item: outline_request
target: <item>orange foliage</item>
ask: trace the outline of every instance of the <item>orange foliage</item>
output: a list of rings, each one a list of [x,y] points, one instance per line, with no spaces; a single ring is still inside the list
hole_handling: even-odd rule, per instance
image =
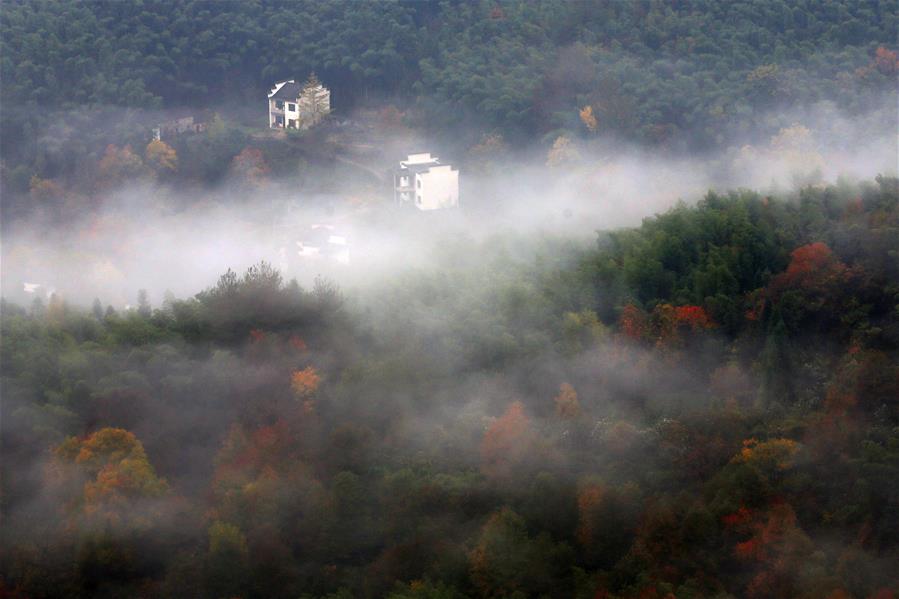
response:
[[[308,347],[304,340],[300,337],[296,335],[292,335],[289,340],[291,347],[295,350],[299,352],[303,352],[307,351]]]
[[[637,341],[646,337],[648,330],[648,319],[646,313],[632,304],[627,304],[622,310],[619,320],[618,326],[622,335],[629,339]]]
[[[806,553],[810,553],[813,549],[812,543],[798,527],[795,512],[789,504],[780,502],[773,505],[763,519],[756,520],[752,527],[752,537],[745,541],[737,544],[734,549],[735,555],[740,559],[746,561],[762,562],[773,570],[767,573],[770,578],[765,577],[765,572],[750,585],[750,590],[755,589],[767,588],[780,571],[790,571],[797,565],[794,561],[801,561]]]
[[[671,347],[681,345],[687,335],[714,328],[715,324],[702,307],[693,305],[675,306],[668,304],[659,304],[652,312],[652,322],[657,334],[657,347]]]
[[[141,498],[156,498],[166,493],[168,489],[166,482],[158,478],[139,440],[130,431],[114,428],[104,428],[83,439],[71,437],[54,449],[54,457],[58,467],[53,471],[61,476],[63,484],[75,481],[84,481],[81,498],[71,505],[81,505],[81,512],[74,515],[109,524],[120,524],[127,521],[133,524],[148,525],[153,515],[146,513],[139,513],[132,509],[132,501]]]
[[[845,281],[847,274],[847,268],[833,253],[827,245],[821,242],[817,242],[796,248],[791,254],[791,261],[786,271],[774,278],[771,285],[772,289],[776,291],[787,288],[796,288],[808,290],[822,290],[837,285]]]
[[[803,565],[814,550],[814,544],[798,526],[795,512],[789,504],[780,502],[773,505],[764,516],[753,523],[751,538],[736,545],[734,549],[736,557],[742,561],[757,563],[761,568],[746,588],[745,596],[758,599],[776,596],[796,596],[792,581],[795,574]]]
[[[678,324],[686,325],[693,330],[713,328],[714,324],[704,309],[701,306],[688,305],[675,308],[675,319]]]
[[[314,394],[319,386],[321,379],[315,369],[311,366],[301,370],[294,371],[291,377],[291,387],[297,397],[301,399],[307,398]]]
[[[722,517],[722,522],[725,526],[733,528],[734,527],[739,527],[751,522],[753,515],[752,511],[751,511],[744,506],[741,506],[737,511]]]
[[[532,436],[529,419],[524,412],[524,405],[517,401],[511,404],[500,418],[496,419],[486,432],[481,445],[482,469],[487,474],[495,476],[508,476],[514,467],[526,458],[532,441]]]
[[[561,383],[559,393],[554,399],[556,413],[559,417],[567,419],[577,418],[580,414],[580,408],[576,391],[569,383]]]
[[[899,57],[897,53],[881,46],[877,48],[874,61],[876,68],[883,73],[887,75],[893,75],[899,68]]]
[[[263,426],[248,434],[238,424],[232,427],[216,459],[216,468],[214,476],[214,487],[220,489],[243,486],[274,464],[278,464],[282,460],[290,437],[286,424],[281,419],[269,426]]]

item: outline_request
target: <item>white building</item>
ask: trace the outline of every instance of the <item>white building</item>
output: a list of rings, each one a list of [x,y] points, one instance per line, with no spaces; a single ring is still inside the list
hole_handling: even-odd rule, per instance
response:
[[[400,166],[394,173],[394,198],[398,203],[411,204],[421,210],[431,210],[457,207],[459,203],[459,172],[450,165],[440,164],[439,159],[429,153],[411,154],[407,159],[400,162]]]
[[[271,128],[307,129],[321,122],[330,112],[330,90],[322,85],[312,73],[306,83],[302,84],[298,83],[294,80],[289,80],[276,83],[271,89],[268,95],[269,105],[269,123]]]

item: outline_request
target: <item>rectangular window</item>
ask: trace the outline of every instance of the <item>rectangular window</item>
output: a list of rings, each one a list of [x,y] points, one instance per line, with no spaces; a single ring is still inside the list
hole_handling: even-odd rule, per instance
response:
[[[288,104],[288,109],[291,111],[296,111],[296,105],[294,104]]]
[[[284,102],[282,101],[276,101],[275,104],[276,108],[279,109],[283,109],[284,107]]]
[[[421,188],[421,179],[417,179],[417,186],[420,190]]]

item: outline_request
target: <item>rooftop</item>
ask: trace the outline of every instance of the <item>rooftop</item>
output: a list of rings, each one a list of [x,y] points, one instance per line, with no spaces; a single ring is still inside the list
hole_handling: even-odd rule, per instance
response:
[[[276,91],[268,96],[271,99],[289,101],[295,101],[299,96],[303,88],[303,85],[291,80],[285,82],[276,84]]]

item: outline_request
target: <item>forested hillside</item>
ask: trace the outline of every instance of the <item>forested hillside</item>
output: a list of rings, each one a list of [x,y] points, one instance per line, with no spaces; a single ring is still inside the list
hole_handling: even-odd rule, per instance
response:
[[[578,110],[590,105],[598,121],[598,132],[655,143],[684,138],[698,148],[721,144],[722,126],[742,134],[764,125],[764,114],[774,107],[805,105],[827,98],[852,111],[864,110],[873,93],[890,88],[896,73],[896,3],[892,0],[791,2],[752,0],[718,2],[714,0],[609,2],[605,1],[357,2],[211,2],[207,0],[79,3],[39,0],[4,3],[1,19],[4,132],[16,122],[41,118],[34,108],[73,108],[87,105],[138,108],[215,105],[259,100],[274,80],[316,73],[332,88],[336,106],[346,111],[370,95],[383,96],[403,106],[418,105],[420,124],[445,131],[463,124],[519,137],[564,129],[579,130]]]
[[[92,311],[68,305],[59,298],[25,307],[2,304],[2,527],[0,591],[12,597],[389,597],[393,598],[530,597],[588,598],[811,597],[887,599],[899,589],[894,565],[899,557],[899,360],[899,180],[881,177],[876,182],[809,188],[778,198],[752,192],[709,194],[694,207],[679,206],[632,229],[600,235],[597,247],[579,248],[559,239],[492,238],[430,270],[407,272],[369,293],[350,298],[324,279],[305,290],[263,263],[240,277],[231,271],[199,295],[121,313],[96,301]]]

